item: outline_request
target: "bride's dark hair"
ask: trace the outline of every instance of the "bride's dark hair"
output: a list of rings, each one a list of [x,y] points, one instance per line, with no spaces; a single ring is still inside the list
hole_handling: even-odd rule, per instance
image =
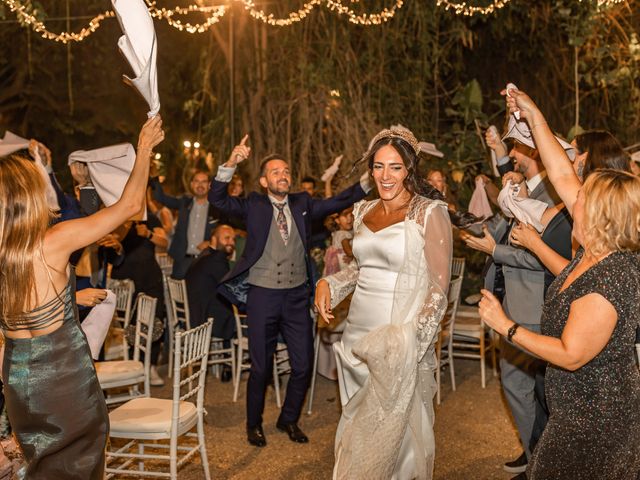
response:
[[[401,157],[408,172],[407,176],[403,182],[405,188],[413,195],[420,195],[432,200],[438,200],[446,202],[444,195],[427,182],[425,178],[420,174],[418,169],[419,157],[410,143],[402,138],[395,136],[388,136],[382,138],[375,142],[364,156],[363,161],[367,163],[369,170],[373,171],[373,164],[375,155],[380,148],[388,145],[393,147]],[[460,228],[464,228],[481,220],[473,214],[466,212],[454,212],[449,209],[449,213],[452,224]]]

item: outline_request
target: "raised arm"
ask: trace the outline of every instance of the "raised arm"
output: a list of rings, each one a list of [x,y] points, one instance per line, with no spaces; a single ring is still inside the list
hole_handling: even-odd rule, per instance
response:
[[[162,205],[174,210],[178,210],[181,206],[181,199],[177,197],[166,194],[160,182],[157,177],[152,177],[149,181],[152,191],[153,199],[162,204]]]
[[[105,208],[90,216],[56,224],[48,231],[45,239],[49,252],[59,252],[61,262],[67,262],[62,257],[68,258],[71,253],[98,240],[114,230],[129,218],[141,212],[145,202],[146,186],[148,177],[150,156],[153,147],[162,141],[164,137],[160,115],[148,120],[142,128],[140,133],[135,164],[120,199],[112,206]]]
[[[548,125],[541,111],[526,93],[516,90],[510,90],[510,94],[507,98],[507,107],[512,113],[519,110],[521,118],[526,119],[530,128],[542,162],[545,167],[549,179],[571,215],[576,198],[581,187],[581,183],[573,168],[571,161]]]
[[[368,177],[362,177],[358,183],[354,184],[333,197],[324,199],[312,199],[311,216],[314,219],[322,219],[333,213],[335,213],[348,208],[355,203],[363,199],[371,189],[368,181]]]
[[[232,151],[229,158],[225,164],[219,166],[216,176],[212,182],[208,196],[208,201],[217,208],[229,216],[233,216],[242,218],[246,218],[247,212],[247,199],[239,197],[231,197],[228,193],[228,184],[231,180],[238,164],[250,156],[251,148],[246,145],[248,139],[248,134],[246,134],[238,145]]]

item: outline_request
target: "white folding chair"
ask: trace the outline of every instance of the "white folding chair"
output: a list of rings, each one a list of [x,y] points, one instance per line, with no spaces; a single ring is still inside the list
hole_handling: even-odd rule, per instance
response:
[[[478,307],[461,305],[457,311],[457,317],[453,331],[452,345],[454,358],[459,358],[476,359],[480,360],[481,378],[482,389],[486,387],[486,354],[490,351],[491,353],[493,376],[497,376],[496,355],[497,339],[494,332],[485,325],[478,312]]]
[[[174,342],[174,355],[173,392],[172,399],[144,398],[133,399],[109,413],[110,427],[110,437],[129,441],[121,447],[114,447],[113,440],[107,454],[106,479],[119,475],[128,477],[133,476],[163,477],[177,480],[179,468],[189,461],[192,456],[199,452],[206,480],[210,480],[210,475],[206,450],[204,428],[204,399],[207,364],[211,334],[212,323],[209,319],[204,325],[182,332],[176,332]],[[149,469],[156,467],[160,461],[169,463],[169,472]],[[129,468],[138,461],[138,470]],[[181,442],[181,437],[189,437],[186,442]],[[195,426],[197,432],[190,432]]]
[[[436,362],[437,404],[440,404],[441,398],[441,369],[448,365],[452,384],[452,391],[456,390],[454,365],[452,351],[452,335],[455,324],[455,319],[459,301],[462,282],[462,277],[452,278],[450,283],[448,297],[448,308],[442,320],[438,339],[436,345]]]
[[[116,308],[110,330],[104,345],[105,360],[128,360],[129,356],[128,351],[128,347],[124,333],[130,322],[132,311],[132,303],[135,286],[133,281],[129,279],[115,280],[117,279],[108,279],[107,288],[113,291],[116,296]]]
[[[236,372],[235,349],[233,343],[227,348],[224,347],[224,341],[223,339],[212,336],[211,341],[208,364],[211,368],[212,374],[219,376],[220,369],[218,368],[222,365],[226,365],[230,366],[232,374],[232,381],[234,381]],[[209,319],[215,322],[214,317]]]
[[[167,277],[166,280],[168,289],[171,311],[170,320],[167,325],[169,330],[168,334],[169,342],[169,357],[168,374],[170,378],[173,371],[173,342],[175,333],[181,331],[185,331],[190,329],[190,318],[188,300],[185,281]]]
[[[236,324],[236,339],[232,340],[236,350],[236,356],[235,360],[236,366],[236,372],[233,379],[234,383],[233,402],[236,402],[238,398],[239,388],[242,372],[250,369],[251,365],[249,354],[249,349],[247,333],[248,327],[246,323],[246,315],[239,313],[235,305],[233,307]],[[288,352],[284,343],[278,342],[274,356],[273,365],[273,372],[274,386],[276,397],[276,403],[279,409],[282,406],[280,392],[280,375],[287,373],[288,359]]]
[[[157,299],[140,293],[136,302],[136,324],[133,360],[123,360],[95,362],[96,374],[101,387],[104,390],[128,388],[128,393],[110,395],[108,391],[105,400],[107,404],[121,403],[137,397],[146,397],[150,396],[149,380],[152,338]],[[144,361],[140,361],[141,351],[144,355]],[[144,386],[142,393],[139,388],[141,382]]]
[[[190,314],[188,302],[188,296],[186,282],[184,279],[178,280],[166,276],[166,282],[168,289],[168,295],[171,312],[169,324],[173,326],[169,330],[169,334],[176,330],[181,331],[191,328]],[[211,337],[210,357],[208,363],[212,368],[212,372],[221,365],[228,365],[232,370],[232,376],[235,375],[235,364],[234,347],[224,348],[223,343],[224,340],[216,337]],[[169,376],[171,376],[172,368],[172,359],[173,343],[170,339],[169,346]]]
[[[156,253],[155,256],[157,262],[161,269],[164,274],[169,275],[172,273],[173,265],[173,259],[166,253]]]
[[[460,277],[464,278],[465,266],[466,261],[464,257],[453,257],[451,265],[451,278]]]
[[[314,358],[310,389],[307,410],[307,414],[311,416],[314,396],[315,394],[315,387],[317,375],[319,356],[321,343],[324,338],[332,334],[342,333],[346,325],[346,321],[342,321],[334,329],[322,328],[316,328],[316,333],[314,343]]]

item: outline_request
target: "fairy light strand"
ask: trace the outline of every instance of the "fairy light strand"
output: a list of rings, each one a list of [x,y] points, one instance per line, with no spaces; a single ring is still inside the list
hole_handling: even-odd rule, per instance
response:
[[[243,5],[244,9],[255,19],[272,26],[284,27],[302,21],[317,7],[322,6],[337,14],[347,16],[349,22],[364,26],[379,25],[392,19],[404,4],[403,0],[396,0],[392,6],[377,13],[365,13],[359,14],[340,0],[310,0],[299,9],[280,18],[257,8],[253,0],[234,0]],[[196,0],[198,4],[182,7],[158,8],[155,0],[145,0],[152,17],[166,21],[173,28],[190,33],[203,33],[220,21],[229,10],[228,6],[207,6],[202,4],[204,0]],[[104,20],[115,17],[114,11],[106,11],[97,15],[90,20],[87,26],[76,32],[67,32],[55,33],[47,29],[44,22],[37,18],[38,10],[27,7],[18,0],[0,0],[4,4],[16,15],[19,21],[46,39],[65,44],[69,42],[79,42],[84,40],[99,28]],[[466,1],[444,0],[436,0],[436,5],[456,14],[465,16],[490,15],[505,7],[512,0],[492,0],[492,3],[484,7],[472,5]],[[623,3],[629,0],[579,0],[580,2],[589,1],[596,2],[599,8],[605,8]],[[184,22],[176,17],[199,13],[205,15],[205,21],[198,23]]]

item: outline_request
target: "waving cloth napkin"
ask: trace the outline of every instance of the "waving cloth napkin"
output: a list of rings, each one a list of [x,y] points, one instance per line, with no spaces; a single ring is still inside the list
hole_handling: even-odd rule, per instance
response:
[[[528,224],[534,227],[540,234],[544,228],[541,222],[542,216],[548,207],[546,203],[526,197],[519,196],[521,186],[513,183],[509,180],[500,192],[498,196],[498,203],[503,213],[509,218],[515,217],[519,222]]]
[[[134,166],[136,154],[133,146],[129,142],[87,151],[81,150],[73,152],[69,155],[68,160],[69,165],[75,162],[81,162],[87,165],[92,183],[105,206],[111,206],[119,200]]]
[[[483,180],[481,178],[477,178],[475,182],[476,185],[469,204],[468,211],[477,217],[484,220],[492,216],[493,214],[485,188]]]
[[[158,114],[160,107],[157,80],[157,69],[156,65],[157,45],[156,36],[152,19],[144,0],[112,0],[113,7],[124,34],[118,41],[118,47],[131,66],[136,76],[133,80],[123,74],[125,82],[135,87],[147,102],[150,108],[148,115],[149,119]]]
[[[532,133],[528,124],[525,120],[517,120],[513,113],[509,117],[507,132],[503,137],[503,140],[510,138],[515,140],[531,148],[537,148],[533,138]],[[573,146],[564,140],[557,136],[554,136],[566,152],[571,161],[574,161],[575,157],[575,150]]]
[[[30,141],[16,135],[9,131],[6,131],[3,139],[0,139],[0,157],[7,156],[20,150],[29,148]],[[37,147],[34,151],[34,162],[45,182],[46,187],[45,194],[48,206],[53,210],[59,210],[60,208],[55,191],[50,181],[49,174],[45,168],[38,152]]]

